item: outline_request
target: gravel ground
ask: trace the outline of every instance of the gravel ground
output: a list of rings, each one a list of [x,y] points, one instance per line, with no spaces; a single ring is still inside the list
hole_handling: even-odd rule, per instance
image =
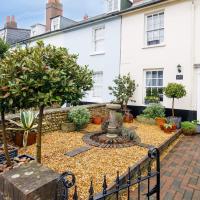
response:
[[[42,138],[42,163],[52,169],[60,173],[67,171],[73,172],[76,176],[80,199],[84,200],[88,198],[88,194],[89,186],[91,178],[93,178],[95,192],[100,192],[102,189],[102,183],[103,177],[106,173],[107,177],[108,185],[114,181],[116,176],[116,172],[119,171],[121,175],[126,171],[128,167],[133,165],[137,162],[144,156],[147,154],[147,149],[136,146],[131,147],[127,148],[117,149],[108,149],[94,148],[86,152],[80,154],[72,158],[64,155],[65,153],[73,150],[79,147],[86,146],[82,140],[84,133],[82,132],[75,132],[67,133],[58,131],[51,133],[45,134]],[[135,121],[133,123],[124,125],[127,127],[133,126],[137,127],[136,131],[141,139],[142,143],[150,144],[157,146],[163,142],[166,139],[170,137],[170,135],[166,134],[162,131],[157,126],[149,125],[144,125]],[[35,145],[29,147],[25,150],[21,148],[20,153],[25,153],[34,156],[35,154]],[[85,130],[89,132],[100,129],[100,126],[90,124]]]

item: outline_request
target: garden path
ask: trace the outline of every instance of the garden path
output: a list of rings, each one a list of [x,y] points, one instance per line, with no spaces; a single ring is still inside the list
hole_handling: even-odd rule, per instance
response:
[[[200,200],[200,134],[195,136],[183,136],[180,140],[164,159],[161,162],[161,200]],[[137,199],[137,194],[135,190],[132,194],[132,200]],[[146,193],[147,187],[142,186],[143,193]],[[154,183],[152,179],[152,187]],[[150,199],[155,199],[154,197]]]

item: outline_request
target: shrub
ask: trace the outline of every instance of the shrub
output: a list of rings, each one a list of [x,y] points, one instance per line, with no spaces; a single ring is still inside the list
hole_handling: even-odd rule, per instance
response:
[[[181,126],[183,133],[188,134],[195,134],[196,133],[197,125],[194,123],[187,121],[184,122],[183,123],[182,121]]]
[[[90,113],[88,109],[84,107],[77,106],[77,107],[72,108],[69,112],[68,117],[69,121],[74,123],[75,127],[76,125],[76,130],[80,130],[80,129],[84,128],[85,125],[89,123],[90,119]]]
[[[171,98],[172,98],[172,114],[173,118],[175,116],[174,111],[174,101],[175,99],[179,99],[185,96],[186,96],[187,93],[184,86],[182,84],[174,83],[169,83],[165,89],[164,88],[164,93],[166,97]]]
[[[127,106],[128,102],[133,95],[136,88],[135,84],[135,80],[131,79],[131,78],[130,74],[129,74],[122,76],[117,76],[119,77],[114,80],[114,85],[112,88],[110,85],[109,90],[111,91],[110,94],[114,96],[116,98],[114,102],[115,102],[119,103],[124,110],[127,110]]]
[[[154,104],[150,104],[149,106],[145,108],[143,112],[145,117],[147,118],[151,118],[154,119],[158,117],[165,117],[165,109],[161,104],[155,103]]]

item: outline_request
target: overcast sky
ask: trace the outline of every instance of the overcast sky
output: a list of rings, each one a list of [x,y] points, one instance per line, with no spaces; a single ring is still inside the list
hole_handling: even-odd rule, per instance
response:
[[[38,23],[43,23],[44,25],[45,19],[45,5],[47,1],[48,0],[1,0],[0,13],[0,28],[3,27],[6,19],[6,16],[10,15],[10,16],[14,14],[18,24],[18,27],[23,28],[28,28],[32,25]],[[64,8],[64,16],[75,20],[80,20],[86,13],[90,16],[94,16],[103,12],[104,12],[105,6],[104,1],[106,0],[62,0],[62,1]]]

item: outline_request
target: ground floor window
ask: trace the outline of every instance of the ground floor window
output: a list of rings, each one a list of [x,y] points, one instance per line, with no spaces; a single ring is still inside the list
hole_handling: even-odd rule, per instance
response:
[[[97,71],[99,72],[95,72],[93,78],[94,82],[93,93],[93,97],[102,97],[103,83],[103,72],[101,71]]]
[[[148,103],[158,102],[161,101],[162,103],[163,99],[163,70],[145,70],[145,102]]]

